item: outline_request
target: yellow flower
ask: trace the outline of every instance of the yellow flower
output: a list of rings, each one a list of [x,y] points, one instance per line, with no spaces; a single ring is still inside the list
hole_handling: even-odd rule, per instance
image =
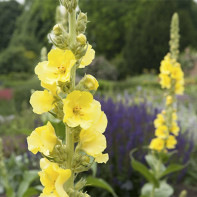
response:
[[[159,138],[156,138],[152,139],[152,140],[149,146],[150,149],[158,151],[162,151],[163,150],[165,145],[165,141],[163,139]]]
[[[104,135],[100,132],[90,129],[85,130],[81,129],[83,130],[80,133],[80,141],[81,149],[85,151],[88,155],[95,157],[98,157],[98,159],[106,161],[106,155],[104,156],[100,154],[106,149],[106,139]]]
[[[101,106],[99,102],[93,99],[93,97],[91,93],[84,91],[74,91],[69,94],[68,94],[67,98],[63,100],[64,105],[63,110],[65,115],[63,121],[70,127],[75,127],[80,125],[82,129],[87,129],[99,120],[100,117],[102,112],[101,110]]]
[[[109,159],[109,155],[107,154],[103,154],[101,153],[95,156],[95,162],[100,163],[106,163]]]
[[[154,124],[155,128],[157,128],[161,126],[165,123],[165,120],[162,114],[158,114],[156,120],[155,118]]]
[[[102,133],[104,133],[106,129],[108,121],[106,116],[104,112],[101,112],[100,116],[98,120],[98,121],[95,122],[91,127],[92,130],[98,131]]]
[[[40,161],[40,165],[42,170],[43,171],[39,172],[40,180],[43,186],[44,186],[43,193],[41,196],[43,197],[46,195],[52,197],[69,197],[65,190],[64,189],[64,185],[71,175],[71,170],[69,169],[63,169],[59,167],[56,163],[53,163],[44,158],[43,157]]]
[[[165,60],[162,60],[160,68],[160,72],[163,74],[168,74],[166,75],[170,74],[173,66],[171,63],[171,61],[169,57],[167,56],[163,59]]]
[[[174,66],[171,72],[171,77],[174,79],[178,80],[182,79],[184,75],[182,70],[181,70],[180,66]]]
[[[176,144],[177,144],[177,141],[174,136],[170,135],[167,140],[166,143],[166,147],[169,149],[174,149]]]
[[[74,55],[70,50],[66,50],[66,51],[56,48],[51,50],[48,55],[48,61],[45,61],[38,64],[35,69],[35,73],[37,74],[39,79],[45,83],[50,84],[52,84],[59,81],[64,82],[70,81],[70,72],[72,68],[76,62],[75,56]]]
[[[49,121],[47,124],[47,125],[36,128],[27,139],[28,147],[29,151],[30,151],[35,154],[37,154],[38,151],[46,155],[50,155],[48,154],[53,151],[53,149],[57,142],[57,137],[55,133],[55,131],[53,127]]]
[[[46,84],[48,83],[41,82],[41,86],[44,88],[45,88],[51,92],[52,94],[52,95],[56,96],[60,91],[60,89],[57,85],[56,83],[50,84]]]
[[[85,56],[83,57],[81,62],[79,68],[83,68],[88,65],[91,64],[91,63],[95,56],[95,51],[93,50],[91,45],[89,43],[88,46]],[[87,47],[86,45],[85,48]]]
[[[184,90],[184,80],[183,79],[178,81],[177,81],[175,85],[175,93],[181,95],[183,94]]]
[[[159,76],[160,80],[160,85],[161,83],[162,88],[167,88],[167,89],[171,88],[171,79],[168,75],[164,74],[160,74]]]
[[[54,104],[55,100],[53,96],[49,91],[45,90],[43,91],[35,91],[31,96],[30,100],[30,104],[31,104],[33,108],[33,112],[39,114],[41,114],[49,111],[53,109],[55,105]]]
[[[173,103],[173,99],[172,96],[168,95],[166,98],[166,105],[169,105]]]
[[[94,77],[91,75],[86,75],[84,80],[84,84],[87,88],[89,90],[97,90],[98,86],[99,86],[98,82],[95,77]]]
[[[171,133],[175,135],[176,136],[178,136],[180,129],[175,121],[174,123],[173,121],[172,125],[171,130],[170,128]]]
[[[176,112],[173,112],[172,115],[172,120],[175,121],[177,120],[177,116]]]
[[[158,137],[162,138],[166,138],[168,135],[168,130],[167,126],[163,125],[162,125],[156,129],[155,135]]]

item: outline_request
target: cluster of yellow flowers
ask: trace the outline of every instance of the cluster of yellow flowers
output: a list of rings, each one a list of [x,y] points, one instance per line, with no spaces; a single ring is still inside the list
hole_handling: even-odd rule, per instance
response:
[[[149,148],[153,150],[159,151],[167,151],[167,149],[174,149],[176,144],[177,144],[176,136],[178,136],[180,130],[177,124],[177,116],[175,107],[173,105],[176,99],[174,95],[183,94],[184,88],[184,74],[179,63],[176,62],[176,60],[171,58],[169,53],[161,63],[160,70],[161,72],[159,76],[160,78],[160,83],[162,88],[166,88],[168,91],[166,97],[166,110],[164,110],[159,114],[158,114],[156,119],[155,119],[154,123],[155,129],[156,127],[155,134],[156,138],[153,139],[150,144]]]
[[[161,87],[164,88],[168,89],[172,89],[172,91],[176,94],[180,95],[183,94],[184,90],[184,74],[179,63],[174,59],[170,58],[170,54],[167,54],[164,59],[161,63],[160,70],[160,75],[159,75]]]
[[[70,13],[70,34],[68,39],[64,45],[56,43],[56,48],[52,49],[48,54],[48,61],[41,62],[35,67],[35,72],[41,82],[41,86],[45,89],[42,91],[35,91],[30,98],[30,104],[32,105],[34,113],[41,114],[48,112],[60,120],[65,124],[66,132],[66,140],[62,141],[56,134],[56,132],[51,122],[48,122],[46,125],[36,128],[27,139],[28,145],[28,149],[35,154],[39,152],[45,157],[41,159],[40,164],[42,170],[39,174],[41,182],[44,187],[41,197],[62,197],[73,196],[88,197],[89,195],[82,192],[83,185],[80,181],[75,184],[82,185],[79,189],[73,185],[77,174],[89,169],[94,161],[98,163],[106,163],[108,160],[108,154],[102,154],[106,147],[106,139],[104,135],[107,125],[107,118],[105,114],[101,109],[101,104],[92,97],[99,85],[97,80],[91,75],[85,75],[77,85],[75,85],[75,73],[77,68],[83,68],[89,65],[93,60],[95,56],[95,52],[90,44],[87,43],[85,34],[79,32],[84,32],[87,16],[81,12],[78,16],[78,22],[76,22],[75,16],[76,2],[71,3],[66,1],[62,1],[63,5],[69,9]],[[54,34],[58,37],[64,31],[61,35],[66,35],[65,30],[60,25],[55,25],[53,29]],[[84,20],[83,24],[80,22]]]

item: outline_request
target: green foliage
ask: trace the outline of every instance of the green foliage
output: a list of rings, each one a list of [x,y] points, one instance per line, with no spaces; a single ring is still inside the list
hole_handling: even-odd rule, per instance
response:
[[[170,185],[165,182],[167,181],[161,181],[160,183],[160,187],[155,189],[154,196],[154,197],[170,197],[173,193],[173,189]],[[142,190],[141,194],[142,193],[141,197],[149,197],[154,195],[150,195],[152,194],[153,186],[151,183],[148,183],[144,185],[142,189]]]
[[[12,0],[13,1],[6,1],[0,2],[0,36],[1,34],[0,41],[1,45],[0,46],[0,51],[1,51],[7,47],[14,31],[15,29],[15,25],[17,17],[21,14],[22,10],[22,6],[18,3],[16,1]]]
[[[149,171],[149,169],[143,164],[137,161],[132,157],[131,160],[131,164],[134,170],[135,170],[142,174],[146,179],[148,181],[152,184],[155,186],[153,187],[159,187],[159,183],[157,179],[153,173],[154,172]]]
[[[86,182],[87,180],[86,185],[87,186],[89,186],[101,188],[106,190],[112,194],[114,196],[112,197],[117,197],[117,196],[113,189],[107,182],[102,179],[90,176],[88,178],[87,176]]]
[[[130,29],[128,32],[128,41],[125,47],[124,51],[124,55],[126,62],[127,73],[132,74],[141,73],[144,68],[150,69],[155,68],[158,70],[162,57],[168,52],[168,48],[169,32],[165,30],[169,28],[172,14],[176,11],[180,17],[180,31],[181,35],[180,45],[182,50],[189,45],[196,47],[197,43],[196,38],[194,42],[194,36],[197,32],[197,27],[194,20],[192,16],[197,12],[192,8],[195,4],[192,0],[186,1],[182,0],[156,1],[150,0],[152,1],[138,1],[135,6],[136,10],[134,14],[133,24],[130,25]]]

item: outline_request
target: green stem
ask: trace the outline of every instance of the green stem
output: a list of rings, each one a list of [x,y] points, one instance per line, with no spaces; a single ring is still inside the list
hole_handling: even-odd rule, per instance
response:
[[[67,159],[67,168],[72,170],[71,167],[72,169],[72,158],[74,154],[74,134],[71,129],[70,127],[66,126],[66,145],[68,149],[68,154],[69,152]],[[74,188],[74,175],[73,170],[71,175],[70,179],[67,182],[67,188]]]
[[[151,196],[149,197],[154,197],[155,191],[155,187],[154,184],[151,192]]]
[[[72,172],[70,179],[67,182],[67,188],[74,188],[74,173],[72,169],[72,163],[74,152],[74,134],[71,129],[70,127],[66,126],[66,145],[68,149],[68,153],[67,164],[67,168],[71,170]],[[70,46],[72,46],[75,44],[76,38],[76,13],[74,9],[70,14],[69,12],[69,32]],[[74,90],[75,86],[75,81],[76,69],[77,68],[73,67],[71,75],[71,90]]]

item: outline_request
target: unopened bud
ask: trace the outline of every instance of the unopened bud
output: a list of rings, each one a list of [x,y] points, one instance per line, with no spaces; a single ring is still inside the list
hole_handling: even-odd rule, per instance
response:
[[[81,42],[81,45],[85,45],[87,40],[86,36],[84,34],[80,34],[77,36],[77,40],[80,44]]]
[[[77,27],[76,28],[77,34],[83,34],[85,32],[87,23],[88,22],[87,19],[87,14],[80,12],[77,19]]]
[[[59,24],[57,24],[53,27],[53,31],[54,35],[56,35],[57,36],[62,34],[62,30]]]
[[[166,105],[168,105],[172,104],[173,100],[172,95],[171,97],[170,95],[166,97]]]
[[[99,86],[98,82],[95,77],[94,77],[91,75],[86,75],[84,78],[84,84],[87,89],[92,90],[97,90],[97,89]]]

